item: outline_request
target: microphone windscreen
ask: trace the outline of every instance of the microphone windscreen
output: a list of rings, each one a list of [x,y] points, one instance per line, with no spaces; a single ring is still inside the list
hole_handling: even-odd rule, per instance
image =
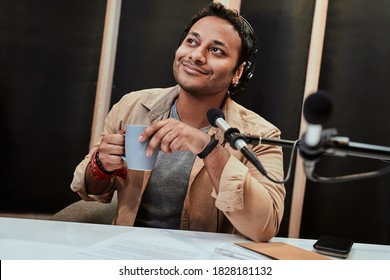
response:
[[[225,119],[225,117],[223,111],[219,109],[213,108],[211,108],[207,113],[207,117],[209,122],[212,126],[217,127],[216,122],[216,121],[218,118],[222,118]]]
[[[304,103],[303,114],[306,121],[311,124],[319,124],[321,125],[327,122],[331,116],[332,108],[332,104],[331,100],[326,93],[322,91],[317,92],[312,94],[307,97]]]

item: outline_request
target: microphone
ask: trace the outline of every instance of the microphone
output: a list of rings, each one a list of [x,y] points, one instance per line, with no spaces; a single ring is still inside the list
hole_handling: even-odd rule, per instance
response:
[[[245,138],[240,133],[240,131],[236,128],[232,128],[225,120],[224,114],[221,109],[212,108],[207,112],[207,116],[208,120],[211,125],[220,129],[224,132],[224,136],[225,140],[229,142],[230,146],[234,149],[239,150],[260,172],[262,174],[266,177],[278,183],[280,183],[269,177],[266,171],[254,153],[248,148],[247,143],[243,139]]]
[[[322,131],[323,125],[330,118],[332,110],[332,104],[330,98],[323,91],[319,91],[312,94],[307,97],[304,103],[303,113],[304,117],[308,124],[307,129],[301,140],[299,152],[303,160],[305,174],[308,179],[315,181],[314,175],[315,165],[319,158],[323,153],[324,149],[323,144],[323,135]]]
[[[313,93],[307,97],[304,103],[303,112],[304,117],[308,124],[307,129],[300,144],[300,154],[303,159],[312,160],[317,159],[323,152],[322,134],[323,126],[329,119],[331,115],[332,109],[332,103],[330,99],[324,91],[318,91],[317,93]]]
[[[225,121],[225,117],[223,112],[219,109],[213,108],[207,112],[207,117],[209,122],[212,126],[217,127],[224,133],[224,138],[230,143],[231,147],[237,150],[241,150],[245,147],[247,147],[247,145],[237,128],[233,128]]]

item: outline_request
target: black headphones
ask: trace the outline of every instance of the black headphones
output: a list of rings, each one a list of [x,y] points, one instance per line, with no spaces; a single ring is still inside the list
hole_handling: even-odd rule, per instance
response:
[[[229,88],[229,93],[232,95],[237,92],[237,89],[241,91],[245,89],[247,85],[254,75],[254,71],[256,63],[256,57],[258,52],[258,48],[257,39],[254,30],[247,20],[242,16],[240,14],[240,17],[245,29],[247,29],[249,37],[253,44],[252,53],[251,51],[247,60],[246,59],[246,64],[241,77],[237,85],[231,85]],[[190,22],[185,28],[178,45],[180,46],[187,35],[190,29],[194,24],[196,22]],[[241,40],[245,40],[246,33],[240,36]]]
[[[253,51],[250,53],[248,58],[246,62],[245,68],[237,86],[239,90],[244,90],[249,82],[252,78],[253,77],[256,64],[256,57],[258,52],[258,48],[257,39],[253,28],[249,23],[244,17],[240,16],[241,19],[245,26],[248,30],[249,31],[249,35],[253,43]],[[232,91],[231,94],[235,94],[235,90]]]

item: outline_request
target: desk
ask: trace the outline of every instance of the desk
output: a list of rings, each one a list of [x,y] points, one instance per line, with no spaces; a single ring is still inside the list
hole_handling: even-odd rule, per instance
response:
[[[29,260],[43,260],[48,259],[52,260],[115,259],[130,259],[134,258],[125,251],[142,251],[139,255],[135,254],[134,259],[217,259],[268,259],[267,257],[233,245],[237,242],[250,242],[239,235],[214,233],[130,227],[41,220],[12,218],[0,218],[0,260],[16,260],[20,259]],[[348,260],[390,259],[390,246],[354,243]],[[270,242],[284,242],[311,251],[315,240],[283,238],[274,237]],[[130,248],[129,250],[115,250],[120,246]],[[223,254],[224,250],[234,254]]]

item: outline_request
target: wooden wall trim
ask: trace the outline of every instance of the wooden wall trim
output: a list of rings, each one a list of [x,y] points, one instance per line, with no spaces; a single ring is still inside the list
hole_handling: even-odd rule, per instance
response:
[[[320,72],[322,57],[328,6],[328,0],[316,0],[309,51],[304,93],[303,100],[304,101],[308,95],[312,94],[318,90]],[[289,228],[288,237],[293,238],[298,238],[300,234],[300,229],[302,214],[306,182],[306,177],[304,172],[302,159],[298,156],[296,162],[295,174],[294,179],[289,224]],[[301,113],[300,133],[301,137],[306,130],[307,124],[302,114]]]
[[[219,2],[225,6],[226,7],[230,9],[234,9],[240,12],[241,2],[241,0],[215,0],[212,2]]]
[[[93,120],[90,141],[90,149],[98,141],[99,137],[103,130],[105,118],[108,113],[110,106],[114,71],[116,54],[118,33],[121,8],[121,0],[107,0],[107,5],[106,10],[102,44],[98,78],[94,109]]]

